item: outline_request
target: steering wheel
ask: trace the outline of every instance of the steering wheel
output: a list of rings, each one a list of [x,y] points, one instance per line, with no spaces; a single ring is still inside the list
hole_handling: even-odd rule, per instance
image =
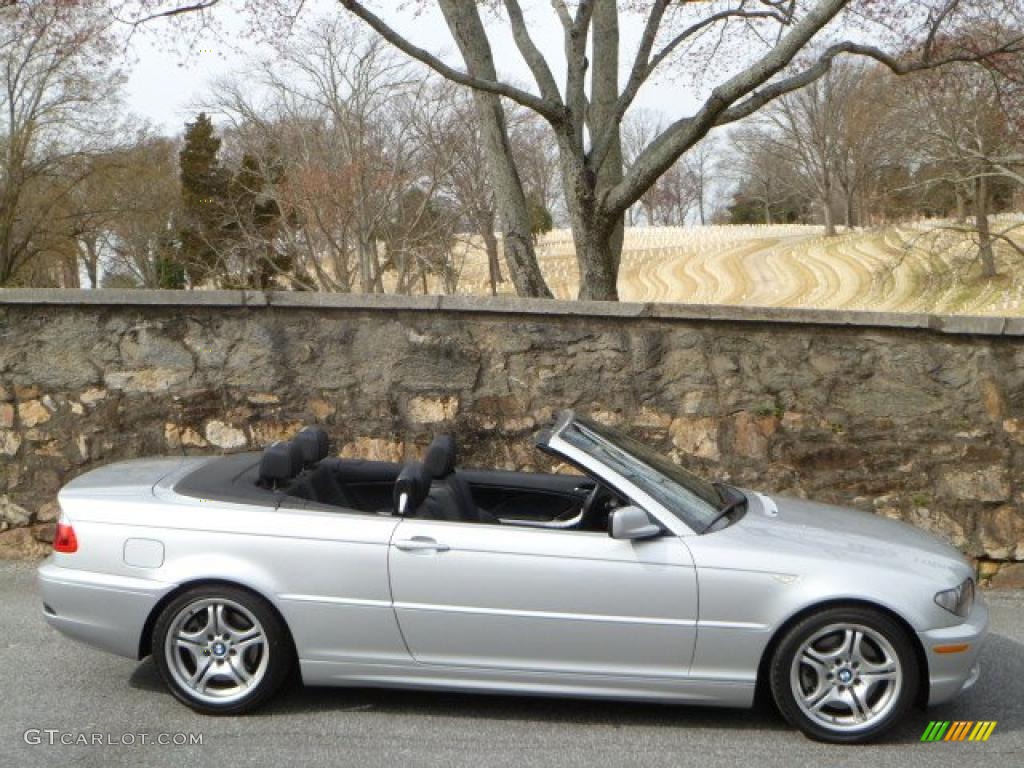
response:
[[[607,527],[606,522],[600,519],[602,515],[607,515],[605,505],[601,503],[601,497],[607,494],[601,483],[595,483],[593,490],[589,493],[582,506],[580,522],[578,524],[578,530],[588,531],[601,530],[601,526]]]

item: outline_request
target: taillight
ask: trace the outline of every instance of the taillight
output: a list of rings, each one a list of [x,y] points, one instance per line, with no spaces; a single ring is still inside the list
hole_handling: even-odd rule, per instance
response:
[[[78,542],[73,528],[71,524],[62,522],[57,522],[53,543],[53,547],[54,551],[64,553],[75,553],[78,548]]]

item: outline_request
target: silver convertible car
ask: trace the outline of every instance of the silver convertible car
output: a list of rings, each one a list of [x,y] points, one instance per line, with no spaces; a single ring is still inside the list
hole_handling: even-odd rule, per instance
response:
[[[63,487],[53,555],[38,568],[44,615],[50,624],[75,639],[133,659],[152,655],[172,694],[204,713],[240,713],[262,705],[296,670],[306,685],[397,687],[638,700],[749,707],[760,690],[769,694],[786,720],[814,739],[853,743],[877,737],[914,707],[945,702],[975,683],[988,616],[964,557],[945,543],[905,524],[864,513],[707,482],[627,436],[567,412],[537,437],[537,448],[579,471],[575,475],[456,469],[455,441],[448,435],[435,438],[421,463],[396,464],[329,457],[326,432],[313,427],[260,453],[132,461],[90,471]]]

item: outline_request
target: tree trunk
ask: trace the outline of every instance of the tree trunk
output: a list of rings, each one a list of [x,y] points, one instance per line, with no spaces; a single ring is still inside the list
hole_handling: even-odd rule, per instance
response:
[[[834,237],[837,233],[834,220],[832,206],[832,188],[830,183],[826,179],[822,190],[821,201],[826,237]]]
[[[644,211],[646,226],[651,227],[655,226],[654,207],[650,201],[642,200],[641,205]]]
[[[551,293],[540,270],[532,238],[529,212],[521,179],[513,159],[503,108],[499,96],[474,90],[473,97],[480,125],[482,141],[503,229],[504,252],[511,278],[519,296],[552,298]],[[466,64],[467,71],[475,77],[495,81],[497,77],[491,49],[475,0],[439,0],[439,5]]]
[[[81,287],[80,282],[79,267],[78,260],[73,254],[60,258],[61,270],[60,288],[68,288],[77,289]],[[97,286],[96,278],[93,276],[90,278],[92,282],[91,288],[95,289]],[[92,272],[95,276],[95,265]]]
[[[580,271],[580,284],[578,298],[582,300],[595,300],[618,301],[617,280],[618,273],[616,247],[621,254],[621,218],[618,223],[620,233],[617,246],[613,223],[605,230],[598,226],[580,226],[580,236],[575,235],[578,227],[574,227],[574,238],[578,252],[584,255],[578,259]]]
[[[619,54],[620,42],[617,0],[595,0],[592,37],[593,57],[591,76],[591,101],[588,118],[591,137],[602,136],[610,127],[614,132],[612,145],[601,166],[596,169],[596,199],[601,201],[606,191],[623,181],[624,163],[621,139],[621,126],[614,119],[613,111],[619,96]],[[604,287],[594,291],[595,297],[617,300],[615,285],[621,261],[625,221],[624,214],[619,214],[611,223],[608,233],[608,244],[598,249],[601,258],[607,260],[609,266],[600,268]],[[607,272],[610,268],[610,292]],[[584,286],[581,281],[581,295]]]
[[[844,196],[845,206],[844,212],[845,214],[845,227],[848,231],[853,229],[854,223],[854,211],[853,194],[850,192],[845,192]]]
[[[85,264],[91,290],[98,288],[98,265],[99,257],[97,244],[94,238],[90,236],[85,238],[84,244],[85,250]],[[78,283],[77,268],[74,283],[74,284],[67,287],[79,287]]]
[[[770,201],[766,199],[764,205],[764,209],[765,223],[769,226],[773,224],[773,219],[771,209]]]
[[[371,262],[372,255],[370,251],[369,244],[361,235],[358,239],[358,244],[357,248],[359,267],[359,285],[361,293],[372,293],[374,290],[374,281]]]
[[[979,258],[982,264],[982,274],[984,278],[991,278],[998,275],[989,220],[989,200],[988,179],[983,175],[979,174],[975,180],[975,208],[976,226],[979,237]]]
[[[615,220],[604,218],[596,208],[595,195],[595,176],[585,166],[582,158],[574,150],[573,138],[567,131],[559,135],[561,170],[566,205],[575,248],[579,277],[578,299],[618,301],[616,285],[618,268],[618,261],[614,249],[616,222],[619,228],[618,243],[621,254],[622,215]]]
[[[501,273],[498,244],[494,231],[494,224],[493,217],[482,220],[480,233],[484,242],[488,263],[488,268],[490,291],[492,296],[497,295],[497,284],[504,281]]]
[[[383,269],[380,261],[380,257],[378,241],[374,238],[370,244],[371,265],[372,287],[371,292],[376,292],[381,294],[385,293],[383,282]]]
[[[966,222],[967,214],[967,204],[966,197],[962,188],[961,184],[957,183],[954,186],[954,191],[956,203],[956,222],[962,224]]]

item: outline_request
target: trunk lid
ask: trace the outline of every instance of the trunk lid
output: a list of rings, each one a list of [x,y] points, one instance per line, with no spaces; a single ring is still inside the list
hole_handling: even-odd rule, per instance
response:
[[[60,490],[58,497],[60,504],[70,500],[121,497],[150,497],[154,485],[174,471],[186,461],[185,457],[174,457],[141,459],[118,462],[89,471],[72,480]]]

